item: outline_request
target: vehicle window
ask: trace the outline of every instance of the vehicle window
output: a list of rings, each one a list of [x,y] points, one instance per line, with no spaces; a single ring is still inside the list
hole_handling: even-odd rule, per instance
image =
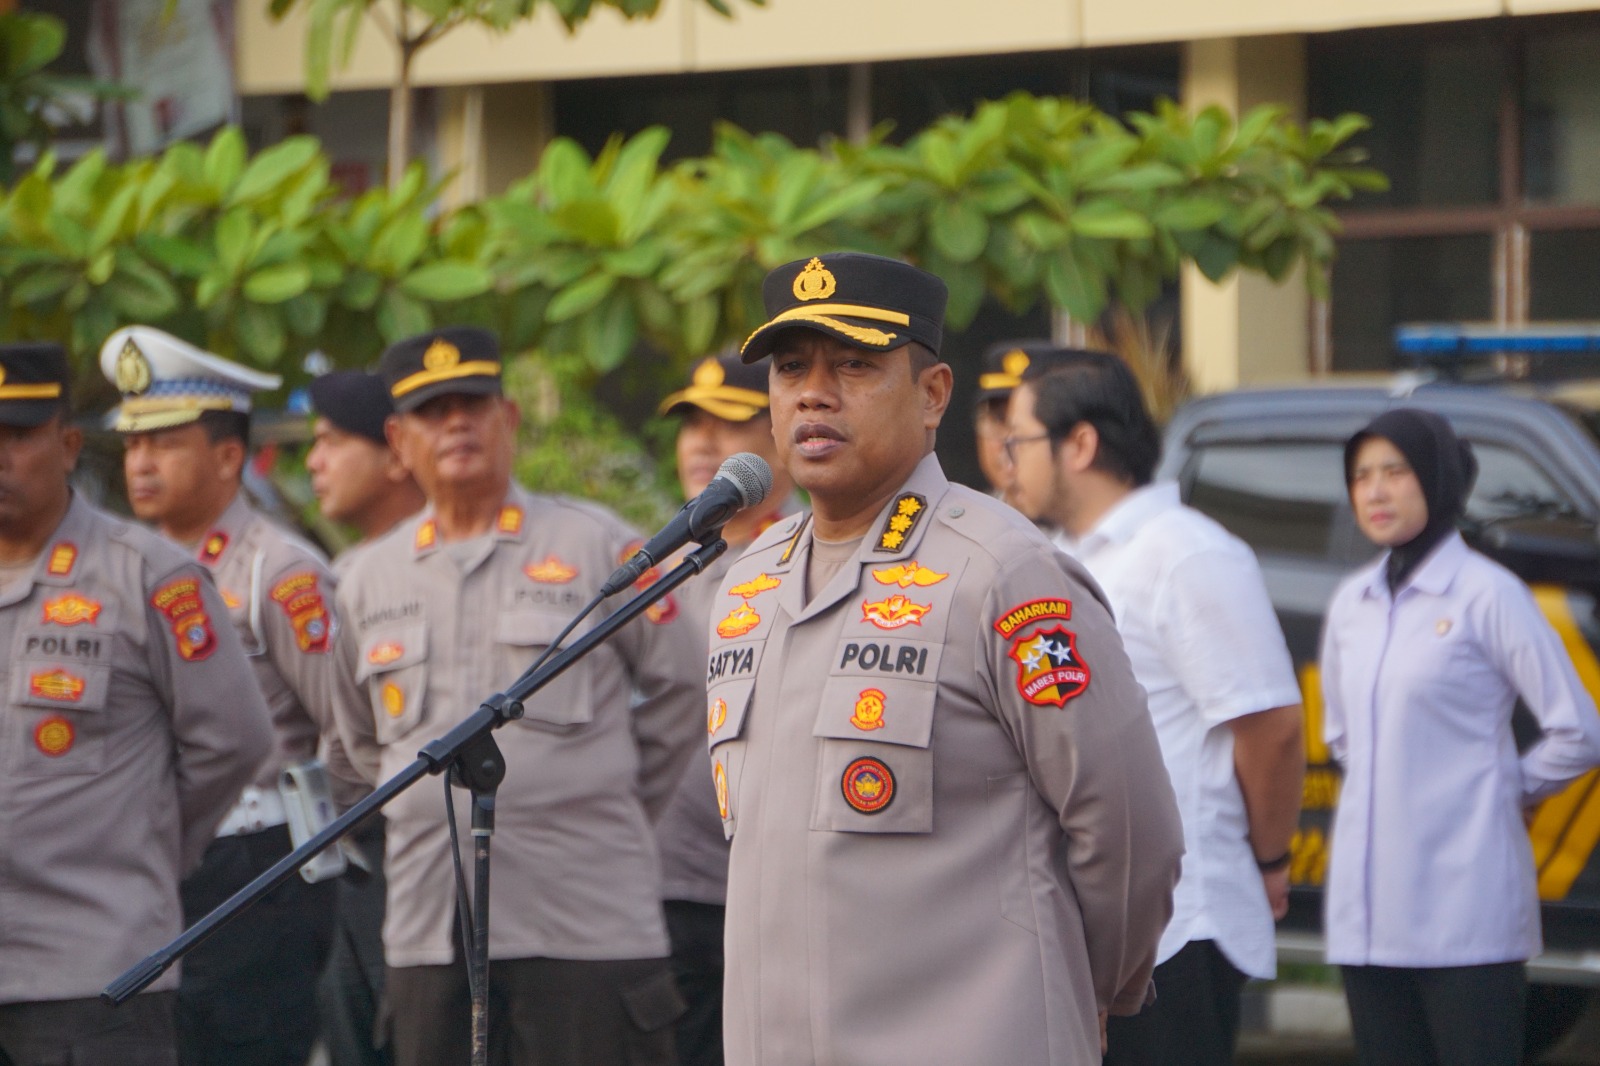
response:
[[[1540,468],[1522,454],[1504,445],[1475,441],[1472,446],[1479,465],[1479,474],[1466,506],[1467,516],[1471,521],[1488,522],[1515,517],[1550,517],[1569,516],[1577,513],[1572,503]]]
[[[1334,442],[1256,442],[1202,446],[1195,451],[1184,474],[1190,505],[1209,515],[1259,553],[1285,553],[1322,559],[1328,557],[1336,516],[1348,508],[1342,474],[1342,445]]]

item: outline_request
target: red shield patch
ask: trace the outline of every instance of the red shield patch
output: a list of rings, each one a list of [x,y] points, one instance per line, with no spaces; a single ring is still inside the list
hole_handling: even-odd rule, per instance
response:
[[[1075,645],[1075,634],[1059,625],[1035,633],[1027,639],[1014,642],[1008,651],[1009,656],[1018,663],[1018,690],[1029,703],[1041,706],[1051,704],[1061,707],[1089,687],[1090,669],[1078,656]]]

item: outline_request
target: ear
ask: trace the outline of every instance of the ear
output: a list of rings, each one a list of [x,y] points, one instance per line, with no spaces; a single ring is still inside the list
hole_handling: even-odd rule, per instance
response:
[[[220,480],[227,482],[238,480],[242,475],[242,469],[247,456],[247,445],[236,437],[231,436],[214,443],[213,448],[217,462],[216,471]]]
[[[1097,455],[1099,441],[1097,429],[1090,422],[1080,421],[1074,425],[1060,443],[1059,448],[1060,459],[1070,472],[1081,473],[1091,468]]]
[[[940,362],[923,370],[919,377],[918,385],[922,393],[924,426],[928,430],[937,430],[949,405],[953,389],[953,373],[949,364]]]
[[[84,436],[82,430],[74,424],[65,420],[63,415],[61,434],[61,439],[63,450],[64,468],[69,475],[75,468],[84,442]]]
[[[515,400],[508,398],[502,398],[500,402],[507,421],[507,427],[514,432],[520,427],[521,416],[520,406]]]

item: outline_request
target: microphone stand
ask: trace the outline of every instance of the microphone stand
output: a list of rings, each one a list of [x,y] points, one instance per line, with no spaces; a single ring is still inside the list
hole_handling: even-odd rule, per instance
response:
[[[412,764],[380,785],[369,795],[162,948],[120,975],[101,992],[101,1000],[116,1007],[151,984],[178,960],[230,920],[294,875],[301,867],[422,777],[450,770],[454,779],[469,789],[473,798],[474,883],[476,899],[471,942],[465,946],[472,989],[472,1066],[488,1066],[488,941],[490,842],[493,832],[495,791],[505,775],[505,761],[492,735],[494,730],[524,715],[524,701],[642,612],[710,564],[728,549],[718,530],[670,572],[541,665],[528,670],[502,692],[488,697],[473,713],[448,732],[426,745]]]

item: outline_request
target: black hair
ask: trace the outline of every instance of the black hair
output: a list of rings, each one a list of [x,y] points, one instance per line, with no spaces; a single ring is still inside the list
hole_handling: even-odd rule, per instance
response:
[[[204,429],[210,442],[214,444],[230,439],[237,439],[248,448],[250,429],[250,414],[246,412],[208,410],[201,413],[198,422]]]
[[[938,364],[942,361],[939,355],[922,343],[913,341],[906,346],[908,351],[910,372],[914,380],[920,376],[922,372]]]
[[[1100,438],[1092,466],[1138,488],[1151,482],[1160,454],[1162,439],[1145,403],[1137,380],[1123,359],[1111,353],[1084,351],[1067,363],[1024,381],[1034,393],[1034,415],[1046,428],[1053,446],[1065,439],[1079,422],[1093,426]]]

